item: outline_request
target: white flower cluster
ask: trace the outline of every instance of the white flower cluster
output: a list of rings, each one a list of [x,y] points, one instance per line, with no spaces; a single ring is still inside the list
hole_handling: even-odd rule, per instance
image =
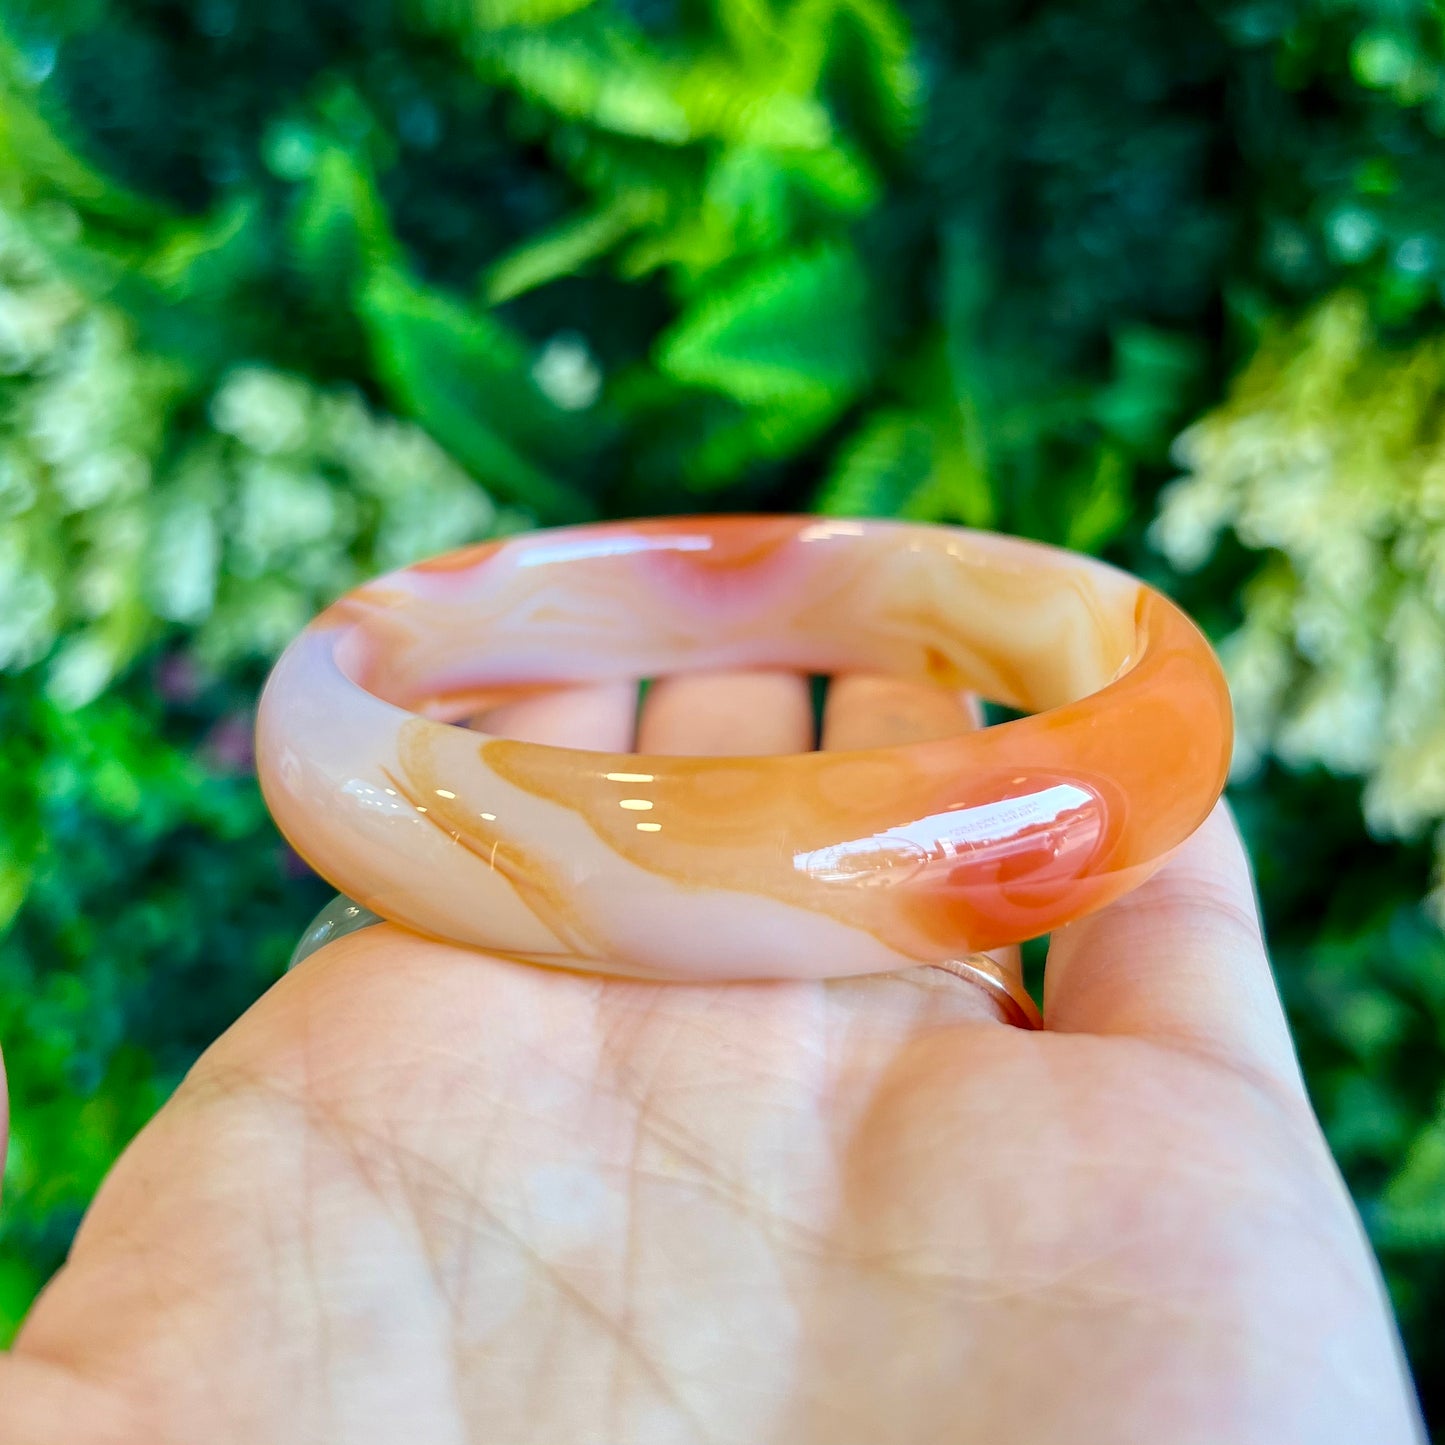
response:
[[[1244,593],[1244,623],[1220,646],[1233,689],[1238,728],[1236,774],[1250,774],[1270,753],[1292,767],[1316,766],[1366,778],[1365,813],[1376,835],[1406,837],[1435,828],[1442,882],[1432,902],[1445,917],[1445,343],[1435,338],[1395,353],[1378,346],[1362,298],[1345,293],[1328,300],[1297,329],[1268,338],[1222,407],[1193,426],[1177,442],[1177,459],[1188,473],[1166,490],[1151,536],[1156,546],[1180,569],[1194,569],[1210,557],[1227,528],[1247,547],[1271,554]]]
[[[419,429],[373,412],[353,391],[323,391],[303,379],[255,365],[234,369],[198,408],[194,385],[182,370],[139,350],[121,314],[88,301],[52,272],[28,238],[0,213],[0,671],[45,665],[50,696],[73,707],[91,700],[168,628],[186,628],[200,657],[215,666],[273,655],[322,604],[367,576],[485,535],[499,523],[487,494]]]

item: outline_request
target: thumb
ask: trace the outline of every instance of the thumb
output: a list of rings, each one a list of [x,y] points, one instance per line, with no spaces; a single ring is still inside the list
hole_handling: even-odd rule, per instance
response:
[[[1045,983],[1045,1019],[1048,1030],[1138,1037],[1191,1049],[1242,1069],[1264,1074],[1303,1094],[1304,1085],[1264,944],[1251,871],[1243,844],[1224,802],[1153,878],[1109,907],[1056,931],[1049,952]]]

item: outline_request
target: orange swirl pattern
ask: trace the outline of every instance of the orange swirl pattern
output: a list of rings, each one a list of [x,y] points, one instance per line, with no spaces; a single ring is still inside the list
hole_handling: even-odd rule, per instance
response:
[[[257,752],[266,802],[289,841],[334,885],[379,914],[423,933],[538,962],[654,977],[836,977],[937,961],[1037,936],[1108,902],[1147,877],[1205,818],[1222,789],[1232,741],[1227,687],[1207,641],[1174,605],[1136,580],[1090,559],[995,535],[906,524],[771,517],[660,520],[564,529],[471,547],[395,573],[348,594],[315,620],[280,659],[262,696]],[[566,683],[740,666],[895,673],[968,689],[1035,715],[958,737],[866,751],[736,759],[597,754],[504,740],[448,725],[477,703]]]

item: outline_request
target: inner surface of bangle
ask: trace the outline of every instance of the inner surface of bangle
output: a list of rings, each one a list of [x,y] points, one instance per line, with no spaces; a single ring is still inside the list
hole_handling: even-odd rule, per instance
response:
[[[895,674],[977,694],[1021,711],[1040,712],[1095,692],[1137,661],[1139,584],[1097,564],[1032,544],[956,530],[783,517],[617,524],[531,535],[465,550],[385,577],[341,600],[321,624],[342,626],[335,659],[351,680],[389,702],[441,719],[490,692],[728,668],[776,668],[820,674],[859,671]]]

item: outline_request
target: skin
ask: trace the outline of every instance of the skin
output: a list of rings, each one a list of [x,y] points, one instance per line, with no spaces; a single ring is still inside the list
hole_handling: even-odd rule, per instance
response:
[[[984,991],[938,970],[826,983],[655,985],[532,969],[377,927],[333,943],[285,978],[215,1044],[115,1168],[87,1217],[71,1257],[0,1364],[0,1445],[397,1445],[703,1445],[1015,1445],[1361,1445],[1424,1439],[1376,1266],[1307,1100],[1263,948],[1247,860],[1222,808],[1151,883],[1056,935],[1048,958],[1044,1032],[1011,1027]],[[635,740],[646,751],[781,751],[812,745],[803,683],[780,676],[675,679],[653,688]],[[970,726],[967,704],[913,686],[860,677],[834,685],[822,745],[859,746]],[[632,691],[604,686],[514,705],[486,721],[489,730],[577,745],[624,747],[633,742]]]

